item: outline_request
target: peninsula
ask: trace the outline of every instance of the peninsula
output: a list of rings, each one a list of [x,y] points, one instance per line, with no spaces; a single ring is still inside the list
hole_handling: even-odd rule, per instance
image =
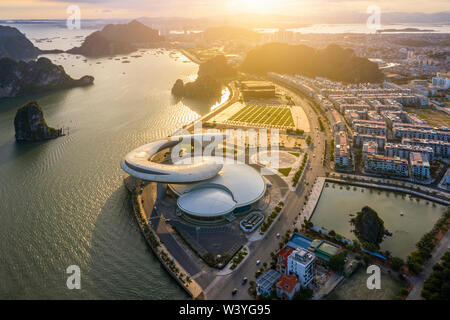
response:
[[[28,62],[18,61],[8,58],[4,58],[0,59],[0,70],[2,70],[0,74],[0,98],[11,98],[39,92],[39,93],[52,90],[69,88],[89,85],[93,84],[94,77],[86,75],[78,79],[74,79],[67,75],[63,67],[54,64],[47,58],[42,57],[35,61],[33,60]]]
[[[5,26],[0,26],[0,58],[7,57],[17,60],[24,60],[35,59],[38,55],[42,54],[51,53],[60,53],[64,51],[60,50],[42,50],[33,45],[33,43],[22,33],[17,29],[13,27]]]

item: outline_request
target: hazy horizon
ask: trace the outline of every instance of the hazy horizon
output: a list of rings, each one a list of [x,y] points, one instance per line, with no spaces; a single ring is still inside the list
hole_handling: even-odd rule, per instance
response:
[[[354,23],[361,20],[361,16],[367,16],[367,7],[372,6],[378,6],[383,14],[390,19],[395,18],[401,20],[405,17],[420,22],[426,17],[444,22],[448,21],[447,17],[450,13],[450,3],[445,0],[429,0],[425,6],[423,1],[415,0],[402,0],[396,1],[380,0],[376,1],[356,0],[229,0],[222,1],[216,0],[157,0],[153,1],[135,0],[122,1],[117,0],[3,0],[0,3],[0,19],[64,19],[68,17],[67,8],[72,5],[76,5],[80,7],[82,19],[130,19],[143,17],[162,18],[211,19],[221,19],[243,14],[276,15],[300,19],[299,23]]]

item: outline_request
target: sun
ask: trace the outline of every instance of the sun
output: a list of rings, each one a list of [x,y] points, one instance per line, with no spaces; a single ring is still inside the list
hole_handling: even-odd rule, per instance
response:
[[[265,13],[269,13],[278,5],[280,1],[274,0],[238,0],[236,1],[232,1],[233,5],[237,10],[242,11],[250,12]]]

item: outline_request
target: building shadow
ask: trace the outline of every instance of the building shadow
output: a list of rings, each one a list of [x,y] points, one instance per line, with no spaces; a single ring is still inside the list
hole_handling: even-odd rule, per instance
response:
[[[111,194],[102,207],[96,219],[88,251],[91,258],[88,278],[99,299],[184,299],[188,298],[187,294],[167,272],[162,266],[145,240],[138,225],[132,209],[130,197],[125,187],[121,186]]]

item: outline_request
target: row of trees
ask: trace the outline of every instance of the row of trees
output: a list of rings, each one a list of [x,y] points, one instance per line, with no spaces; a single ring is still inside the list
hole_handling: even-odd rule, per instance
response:
[[[436,264],[433,268],[433,271],[425,282],[422,290],[421,295],[427,300],[450,300],[450,251],[447,251],[441,259],[441,263]]]
[[[297,185],[299,180],[306,165],[307,161],[307,154],[305,153],[301,164],[299,168],[295,174],[292,180],[292,185],[295,186]]]
[[[261,233],[265,233],[280,212],[284,204],[283,202],[279,202],[279,204],[274,208],[272,212],[261,225],[260,230]]]
[[[424,263],[431,257],[431,253],[435,246],[436,242],[436,236],[441,230],[445,232],[448,230],[448,221],[450,218],[450,209],[447,209],[442,216],[436,223],[431,231],[423,235],[422,237],[416,245],[417,250],[413,251],[407,258],[407,263],[409,270],[415,273],[420,273],[422,269]]]

